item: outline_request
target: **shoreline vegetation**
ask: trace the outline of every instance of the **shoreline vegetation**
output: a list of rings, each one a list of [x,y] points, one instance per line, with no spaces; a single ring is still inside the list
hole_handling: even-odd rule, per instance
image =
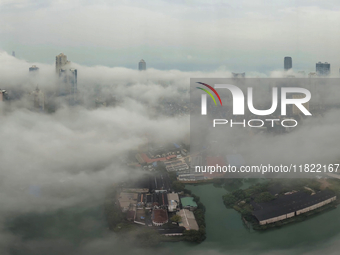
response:
[[[332,190],[338,198],[340,194],[340,180],[325,180],[321,181],[314,179],[289,179],[279,180],[271,179],[264,182],[254,184],[245,189],[235,189],[222,197],[224,205],[228,208],[232,208],[240,213],[243,221],[246,227],[258,231],[262,231],[270,229],[282,227],[282,226],[303,221],[319,214],[334,209],[339,203],[339,199],[323,206],[311,211],[309,211],[293,217],[264,225],[260,225],[258,221],[253,214],[253,208],[251,202],[260,203],[265,203],[276,199],[277,196],[281,196],[288,192],[294,191],[295,192],[306,192],[310,194],[326,189]],[[273,189],[277,189],[277,194],[273,195]],[[328,184],[324,187],[325,182]],[[236,181],[237,184],[240,181]]]

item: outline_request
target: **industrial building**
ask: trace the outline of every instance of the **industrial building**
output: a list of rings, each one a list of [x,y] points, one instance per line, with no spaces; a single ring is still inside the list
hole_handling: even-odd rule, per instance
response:
[[[168,204],[168,208],[169,212],[173,212],[176,211],[179,205],[179,201],[180,201],[178,194],[173,192],[174,193],[168,193],[167,196]]]
[[[191,210],[195,210],[197,207],[197,203],[195,202],[193,197],[182,197],[181,200],[182,208],[188,209]]]
[[[154,209],[152,212],[152,222],[154,226],[161,226],[166,223],[168,222],[168,214],[166,210],[162,209]]]
[[[171,182],[167,173],[163,174],[161,174],[153,176],[150,181],[150,191],[158,193],[159,192],[169,192],[171,188]]]
[[[183,209],[176,213],[181,217],[181,221],[179,222],[179,226],[185,227],[186,230],[199,230],[199,227],[196,220],[193,212],[188,210],[189,209]]]
[[[282,220],[287,219],[318,208],[330,203],[336,200],[336,196],[333,191],[329,190],[324,190],[311,195],[306,192],[301,191],[286,195],[282,195],[278,197],[274,200],[269,202],[263,203],[257,203],[253,202],[251,203],[254,209],[253,214],[259,222],[260,225],[263,225],[276,222]]]
[[[168,205],[168,198],[166,193],[164,192],[160,192],[158,193],[153,193],[152,196],[153,200],[152,205],[153,207],[167,209]]]
[[[123,213],[129,210],[131,206],[135,206],[137,201],[138,194],[136,193],[129,193],[123,192],[119,195],[118,199],[120,207]]]

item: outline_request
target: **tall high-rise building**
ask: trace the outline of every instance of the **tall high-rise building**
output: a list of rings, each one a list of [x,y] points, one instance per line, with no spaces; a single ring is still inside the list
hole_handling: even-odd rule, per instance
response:
[[[12,56],[15,57],[15,51],[12,51]]]
[[[147,70],[146,69],[146,63],[142,58],[139,63],[139,71]]]
[[[42,111],[44,110],[45,102],[45,97],[43,92],[37,87],[35,91],[32,92],[33,98],[33,100],[34,108],[38,110]]]
[[[8,95],[6,91],[7,90],[4,90],[0,89],[0,102],[4,101],[8,99]]]
[[[60,70],[66,65],[70,62],[67,60],[67,56],[62,53],[61,53],[57,56],[56,57],[56,73],[59,74]]]
[[[39,71],[39,68],[35,65],[31,65],[33,66],[29,67],[29,72],[35,72]]]
[[[292,69],[292,58],[290,57],[285,57],[284,60],[284,70],[287,71],[291,69]]]
[[[77,86],[77,69],[71,69],[60,69],[59,76],[61,81],[59,95],[64,96],[68,96],[69,98],[70,104],[74,104],[76,102]]]
[[[330,74],[330,63],[324,62],[326,63],[323,63],[319,61],[320,62],[316,63],[316,72],[318,76],[326,76]]]

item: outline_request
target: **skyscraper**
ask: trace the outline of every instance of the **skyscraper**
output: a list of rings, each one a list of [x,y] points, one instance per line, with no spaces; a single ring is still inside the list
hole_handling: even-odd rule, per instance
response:
[[[15,57],[15,51],[12,51],[12,56]]]
[[[292,58],[290,57],[285,57],[284,60],[284,70],[287,71],[291,69],[292,69]]]
[[[29,72],[35,72],[39,71],[39,68],[35,65],[31,65],[33,66],[29,67]]]
[[[146,69],[146,63],[142,58],[139,63],[139,71],[147,70]]]
[[[320,62],[316,63],[316,72],[318,76],[326,76],[330,74],[330,63],[324,62],[326,63],[323,63],[319,61]]]
[[[0,89],[0,102],[4,101],[8,99],[8,95],[6,91],[7,90],[4,90]]]
[[[32,92],[33,98],[33,100],[34,108],[40,111],[42,111],[44,110],[45,102],[45,97],[43,92],[37,87],[35,91]]]
[[[73,104],[76,102],[77,86],[77,69],[71,69],[60,69],[59,74],[59,75],[61,82],[59,89],[60,89],[59,94],[59,95],[64,96],[68,95],[70,100],[70,103]]]
[[[67,60],[67,56],[62,53],[61,53],[57,56],[56,57],[56,73],[59,74],[60,70],[67,64],[70,62]]]

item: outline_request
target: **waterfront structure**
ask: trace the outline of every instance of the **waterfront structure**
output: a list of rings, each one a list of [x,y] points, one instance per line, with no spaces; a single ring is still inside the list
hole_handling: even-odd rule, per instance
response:
[[[123,213],[129,210],[130,208],[131,207],[135,205],[137,201],[138,194],[137,193],[125,192],[121,192],[118,198],[118,200],[120,207]]]
[[[319,61],[320,62],[316,63],[316,72],[318,76],[328,76],[330,73],[330,63],[324,62],[326,63],[323,63]]]
[[[184,231],[187,230],[183,227],[178,227],[176,228],[160,228],[158,229],[158,233],[165,236],[182,236]]]
[[[291,69],[292,69],[292,58],[288,56],[284,58],[284,70],[287,71]]]
[[[182,207],[185,209],[194,210],[197,208],[197,203],[195,202],[193,197],[182,197],[181,200]]]
[[[146,62],[142,59],[141,59],[138,66],[140,72],[141,71],[145,71],[146,69]]]
[[[292,193],[293,194],[282,195],[273,200],[269,202],[262,203],[258,203],[252,202],[251,204],[254,209],[253,214],[259,222],[260,225],[264,225],[276,222],[282,220],[288,219],[306,212],[314,210],[332,202],[336,200],[336,196],[334,192],[330,190],[324,190],[311,195],[306,192],[301,191]]]
[[[199,227],[196,220],[193,212],[187,209],[183,209],[176,213],[176,214],[180,216],[181,217],[181,221],[179,222],[179,226],[184,227],[185,227],[186,230],[199,230]]]

